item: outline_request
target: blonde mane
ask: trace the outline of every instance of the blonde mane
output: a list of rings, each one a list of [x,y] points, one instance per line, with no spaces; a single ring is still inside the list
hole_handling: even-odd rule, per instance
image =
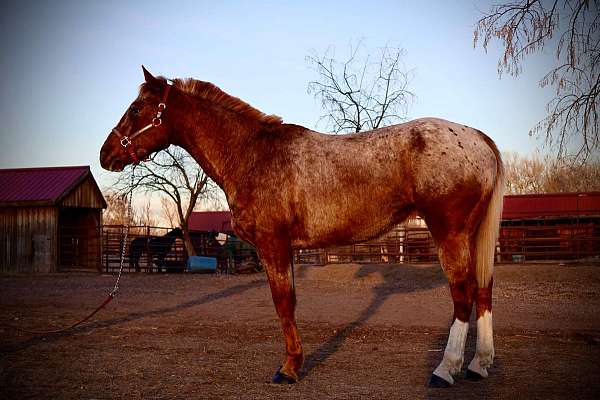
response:
[[[256,109],[240,99],[226,93],[212,83],[190,78],[184,79],[173,79],[173,86],[193,96],[216,103],[226,109],[234,112],[265,123],[274,124],[280,124],[284,121],[278,116],[274,115],[268,115]]]

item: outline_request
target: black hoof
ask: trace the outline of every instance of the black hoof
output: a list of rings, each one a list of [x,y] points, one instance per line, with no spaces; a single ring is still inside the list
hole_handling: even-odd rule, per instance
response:
[[[272,383],[275,384],[293,384],[297,382],[296,379],[281,372],[281,368],[273,375],[272,379]]]
[[[442,378],[434,374],[432,374],[428,382],[428,387],[433,388],[447,388],[451,386],[451,384]]]
[[[466,376],[465,374],[466,379],[473,381],[479,381],[484,379],[484,377],[478,373],[470,370],[471,369],[467,369],[466,372]]]

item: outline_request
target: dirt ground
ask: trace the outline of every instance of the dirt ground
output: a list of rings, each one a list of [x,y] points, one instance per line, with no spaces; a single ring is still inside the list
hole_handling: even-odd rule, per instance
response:
[[[261,274],[249,276],[221,276],[178,274],[128,274],[122,279],[120,295],[91,322],[62,335],[30,335],[0,325],[0,397],[4,399],[176,399],[310,399],[493,398],[504,399],[597,398],[600,393],[600,265],[497,265],[494,288],[495,362],[486,381],[472,382],[459,377],[451,389],[428,389],[424,383],[442,357],[452,312],[449,290],[439,266],[333,265],[322,267],[297,267],[298,317],[306,358],[299,384],[279,387],[268,382],[283,358],[283,342],[265,277]],[[0,276],[0,320],[29,329],[42,329],[69,324],[86,314],[104,299],[115,277],[96,274],[57,274],[40,276]],[[465,366],[474,354],[475,332],[471,330],[467,343]]]

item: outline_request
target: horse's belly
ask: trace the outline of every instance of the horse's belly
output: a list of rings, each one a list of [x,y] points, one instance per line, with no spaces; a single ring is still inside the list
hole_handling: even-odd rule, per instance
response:
[[[366,241],[382,235],[392,229],[394,225],[404,220],[413,209],[409,207],[394,208],[390,205],[375,205],[368,202],[360,207],[347,207],[348,204],[344,204],[327,207],[322,205],[307,212],[300,229],[294,229],[296,234],[292,234],[292,244],[294,248],[313,248],[349,244]]]

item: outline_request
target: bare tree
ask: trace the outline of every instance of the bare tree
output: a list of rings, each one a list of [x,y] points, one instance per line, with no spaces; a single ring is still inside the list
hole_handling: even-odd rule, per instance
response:
[[[585,161],[600,148],[598,111],[600,88],[600,0],[520,0],[493,6],[478,22],[474,34],[474,47],[480,42],[486,51],[492,39],[500,40],[505,48],[498,64],[498,72],[500,76],[505,73],[515,76],[522,72],[524,58],[547,47],[552,47],[557,63],[540,80],[541,87],[554,86],[555,96],[547,105],[547,116],[530,130],[530,135],[541,134],[545,136],[546,143],[556,148],[558,157],[575,161]],[[553,37],[558,32],[558,41]]]
[[[168,198],[162,196],[160,199],[163,216],[168,223],[171,228],[175,227],[178,223],[177,212],[172,201]]]
[[[141,208],[141,210],[139,214],[138,223],[138,224],[146,226],[152,226],[156,225],[156,221],[152,213],[151,208],[151,203],[149,199],[148,199]]]
[[[514,153],[505,153],[503,157],[505,164],[506,181],[507,185],[506,194],[522,194],[543,193],[600,191],[600,161],[591,160],[585,164],[574,164],[568,161],[555,159],[548,156],[542,158],[536,155],[529,157],[524,157]]]
[[[366,129],[374,129],[405,120],[408,107],[415,96],[407,89],[411,73],[406,71],[402,62],[403,50],[387,46],[381,49],[375,61],[371,60],[369,55],[363,55],[365,49],[361,41],[356,47],[350,46],[350,55],[344,62],[336,60],[333,48],[329,48],[322,57],[315,53],[307,57],[307,63],[317,72],[318,78],[308,84],[308,92],[321,102],[324,112],[319,121],[325,120],[328,128],[334,133],[351,132],[359,132]]]
[[[122,194],[108,190],[104,195],[107,204],[107,208],[103,213],[103,224],[108,225],[125,225],[127,222],[127,214],[128,202],[127,197]],[[132,208],[132,214],[130,217],[129,224],[134,226],[136,218],[134,210]]]
[[[137,191],[160,194],[171,201],[175,209],[178,223],[183,231],[183,240],[189,255],[196,255],[190,237],[188,223],[191,214],[198,201],[202,199],[211,199],[216,196],[217,187],[202,170],[191,156],[181,148],[172,146],[167,149],[155,154],[149,161],[141,163],[134,167],[128,167],[119,177],[113,186],[122,194],[127,193],[132,190]],[[132,180],[133,173],[133,187]]]
[[[600,161],[591,159],[588,163],[580,165],[573,165],[562,160],[555,160],[547,166],[548,171],[544,183],[544,192],[577,192],[600,191]]]
[[[530,158],[520,156],[517,152],[503,153],[503,158],[505,166],[506,194],[520,194],[543,193],[546,170],[546,163],[537,156],[533,156]]]

